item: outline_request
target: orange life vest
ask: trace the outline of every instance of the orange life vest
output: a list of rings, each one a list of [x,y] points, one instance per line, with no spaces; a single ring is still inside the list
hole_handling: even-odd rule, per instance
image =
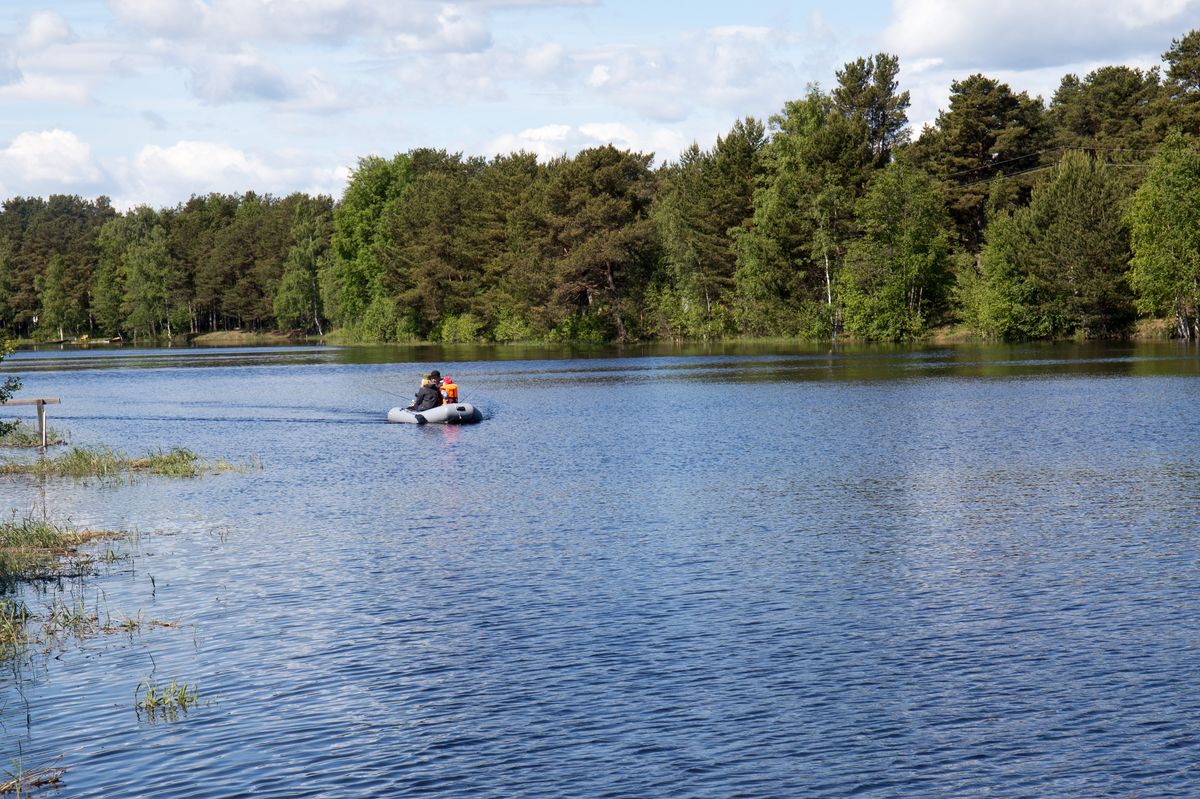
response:
[[[443,383],[441,386],[446,403],[458,403],[458,386],[453,383]]]

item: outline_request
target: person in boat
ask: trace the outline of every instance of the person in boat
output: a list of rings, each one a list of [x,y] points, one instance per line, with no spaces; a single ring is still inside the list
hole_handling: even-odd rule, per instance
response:
[[[441,380],[441,390],[445,404],[454,404],[458,402],[458,386],[453,382],[453,378],[448,375]]]
[[[406,408],[410,411],[417,412],[429,410],[442,404],[442,395],[431,375],[427,374],[423,376],[420,387],[416,393],[414,403]]]

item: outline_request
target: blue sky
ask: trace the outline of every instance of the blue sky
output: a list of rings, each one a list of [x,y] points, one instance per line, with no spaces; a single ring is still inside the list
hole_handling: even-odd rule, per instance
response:
[[[953,81],[979,71],[1048,99],[1064,73],[1084,74],[1102,64],[1157,65],[1173,39],[1200,25],[1200,0],[903,0],[686,3],[622,0],[84,0],[0,0],[0,197],[62,193],[110,196],[118,207],[175,205],[194,193],[258,191],[282,195],[295,190],[339,195],[358,158],[428,146],[487,156],[524,148],[547,158],[609,141],[671,161],[692,140],[707,148],[741,116],[769,117],[813,81],[828,87],[844,62],[882,50],[900,55],[902,88],[912,92],[910,119],[916,128],[935,119]]]

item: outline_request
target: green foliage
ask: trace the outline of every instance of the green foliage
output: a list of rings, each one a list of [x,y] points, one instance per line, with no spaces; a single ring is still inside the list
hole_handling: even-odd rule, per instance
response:
[[[322,325],[323,311],[321,304],[319,277],[321,267],[327,257],[331,218],[329,209],[314,207],[310,202],[297,206],[290,233],[291,244],[283,268],[283,272],[273,299],[273,310],[277,325],[282,329],[316,330],[320,336],[324,333]]]
[[[863,235],[850,244],[841,281],[841,296],[845,306],[846,331],[871,339],[890,340],[912,339],[923,335],[929,322],[944,309],[949,281],[949,221],[941,192],[928,176],[902,161],[896,161],[875,176],[865,196],[858,202],[857,217]]]
[[[0,474],[21,474],[39,476],[117,478],[128,473],[137,472],[176,477],[195,477],[209,471],[221,472],[239,470],[237,466],[222,461],[204,462],[193,452],[184,448],[152,451],[143,458],[133,459],[109,447],[72,447],[69,451],[53,457],[41,457],[35,460],[25,460],[0,462]]]
[[[786,103],[783,113],[770,119],[775,134],[765,152],[767,172],[762,189],[755,193],[752,226],[738,232],[737,307],[738,326],[751,335],[829,336],[839,328],[838,302],[833,293],[853,221],[853,205],[864,186],[873,156],[868,142],[865,117],[843,115],[817,87],[811,85],[805,99]]]
[[[190,708],[199,702],[199,684],[191,684],[173,679],[167,684],[161,686],[150,677],[138,684],[135,690],[135,708],[139,717],[152,721],[158,720],[171,721],[187,713]]]
[[[377,247],[387,239],[382,223],[385,209],[404,193],[410,179],[411,158],[406,155],[398,155],[390,160],[373,156],[360,159],[356,170],[352,173],[342,200],[334,212],[331,245],[332,257],[322,273],[322,300],[331,320],[338,325],[350,327],[367,312],[368,308],[383,298],[382,276],[383,268],[377,257]]]
[[[1190,31],[1172,42],[1161,69],[1103,65],[1084,76],[1065,75],[1049,106],[983,74],[952,82],[949,105],[913,144],[908,141],[908,93],[898,91],[899,60],[885,52],[847,62],[828,94],[813,86],[764,124],[741,119],[708,150],[694,144],[675,162],[651,171],[651,156],[605,146],[542,163],[530,152],[485,159],[428,147],[359,161],[339,202],[327,197],[208,194],[164,209],[136,208],[119,215],[104,197],[9,198],[0,209],[0,329],[27,339],[134,337],[141,340],[230,329],[324,333],[331,322],[346,341],[712,338],[734,335],[828,337],[843,329],[866,338],[903,339],[921,335],[932,325],[960,318],[978,330],[1005,336],[1118,335],[1127,327],[1134,290],[1141,312],[1173,315],[1180,335],[1196,335],[1196,291],[1191,286],[1191,199],[1181,158],[1163,164],[1130,215],[1136,254],[1126,285],[1119,275],[1127,249],[1112,209],[1143,186],[1143,162],[1172,129],[1200,137],[1200,31]],[[1066,150],[1089,151],[1107,165],[1108,179],[1079,168],[1033,189]],[[939,190],[953,224],[953,237],[932,220]],[[940,182],[911,183],[919,168]],[[1155,230],[1154,219],[1174,220],[1170,229]],[[1097,191],[1090,204],[1076,194]],[[897,173],[897,161],[916,169]]]
[[[498,314],[491,332],[491,339],[497,342],[524,342],[533,340],[538,337],[532,326],[526,320],[512,312],[504,310]]]
[[[161,226],[155,226],[146,237],[132,244],[127,251],[122,263],[122,273],[125,289],[122,307],[125,317],[125,327],[144,336],[155,337],[168,323],[167,293],[170,267],[170,261],[165,232]]]
[[[727,136],[719,137],[713,150],[701,152],[695,144],[684,152],[678,164],[665,170],[652,214],[663,251],[663,261],[670,280],[655,290],[653,302],[660,330],[674,336],[707,338],[732,332],[732,297],[738,252],[734,231],[746,230],[753,217],[753,190],[763,171],[762,153],[766,143],[766,130],[758,120],[747,118],[736,123]]]
[[[1168,65],[1165,87],[1166,95],[1165,112],[1167,126],[1191,136],[1200,135],[1200,30],[1192,30],[1183,37],[1173,40],[1170,48],[1162,57]]]
[[[651,245],[653,228],[648,215],[654,187],[649,165],[652,156],[621,151],[610,145],[586,150],[571,160],[560,159],[552,168],[546,192],[547,227],[555,289],[551,299],[560,324],[555,328],[558,335],[575,325],[574,318],[598,313],[609,316],[618,341],[627,338],[623,297],[642,287],[637,284],[646,277],[638,271]],[[592,328],[586,323],[580,330]]]
[[[969,251],[977,252],[981,246],[989,212],[993,215],[1024,204],[1033,178],[1020,176],[1038,165],[1049,134],[1040,98],[1031,98],[1024,92],[1014,93],[1008,85],[976,73],[965,80],[952,82],[949,109],[940,112],[934,126],[925,130],[913,149],[916,163],[947,184],[949,209],[958,229],[960,240]]]
[[[1190,339],[1200,336],[1200,150],[1177,133],[1170,137],[1153,160],[1148,176],[1133,198],[1127,217],[1131,232],[1132,259],[1128,277],[1137,297],[1138,308],[1144,312],[1174,316],[1178,335]]]
[[[0,404],[7,402],[21,387],[21,381],[19,377],[9,375],[0,384]],[[10,434],[19,427],[20,422],[15,420],[5,422],[0,420],[0,437]],[[0,341],[0,362],[5,357],[13,352],[13,344],[8,340],[4,339]]]
[[[41,447],[42,441],[36,426],[27,422],[18,420],[0,424],[0,448],[36,448]],[[66,442],[65,432],[48,425],[46,432],[48,445],[58,445]]]
[[[484,327],[483,321],[471,313],[466,313],[446,317],[439,327],[437,338],[444,342],[451,343],[469,343],[479,341],[482,337],[482,331]]]
[[[615,332],[610,318],[597,314],[578,313],[561,319],[556,327],[547,334],[546,339],[551,342],[566,343],[598,344],[613,340]]]
[[[394,301],[382,296],[373,299],[361,319],[351,321],[342,328],[343,338],[349,342],[408,342],[418,340],[415,326],[410,318],[402,317],[398,311]]]
[[[67,282],[68,278],[65,259],[59,255],[53,255],[50,259],[45,271],[34,280],[40,295],[40,310],[37,322],[39,331],[43,331],[43,337],[59,340],[64,338],[66,329],[77,330],[82,321],[82,309],[77,306],[69,292]]]
[[[982,256],[982,287],[975,297],[980,305],[971,312],[984,332],[1006,338],[1036,338],[1079,334],[1087,338],[1118,335],[1126,331],[1134,316],[1123,275],[1129,258],[1128,234],[1122,219],[1122,189],[1102,163],[1079,152],[1066,154],[1047,180],[1035,187],[1030,205],[993,221]]]
[[[910,101],[909,91],[897,93],[899,65],[898,56],[879,52],[867,58],[860,58],[848,63],[836,73],[838,84],[832,93],[833,104],[836,111],[844,116],[861,122],[866,129],[867,145],[871,152],[876,167],[886,166],[890,161],[892,152],[907,141],[907,111]]]

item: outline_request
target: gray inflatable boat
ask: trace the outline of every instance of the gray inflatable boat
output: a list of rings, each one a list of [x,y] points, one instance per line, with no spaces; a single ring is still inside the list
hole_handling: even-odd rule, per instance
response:
[[[444,404],[428,410],[419,412],[410,411],[404,408],[396,407],[390,409],[387,416],[389,422],[396,423],[423,424],[431,423],[452,424],[469,424],[478,422],[482,420],[482,413],[471,404],[461,402]]]

